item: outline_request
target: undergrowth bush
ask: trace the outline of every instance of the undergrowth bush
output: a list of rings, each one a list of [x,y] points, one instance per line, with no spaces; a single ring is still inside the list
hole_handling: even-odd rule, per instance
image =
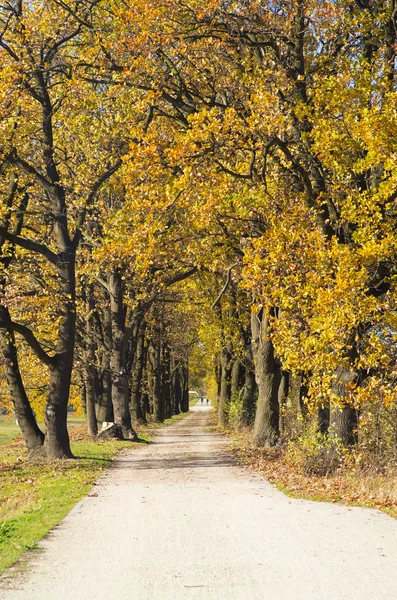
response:
[[[242,401],[242,394],[234,393],[232,396],[231,401],[229,406],[228,417],[228,424],[231,429],[238,429],[241,423],[243,406]]]
[[[381,398],[373,398],[371,402],[361,408],[359,420],[358,439],[359,440],[350,457],[350,461],[351,465],[355,470],[359,469],[364,472],[373,471],[381,472],[397,468],[397,409],[396,405],[387,407],[383,403]]]
[[[329,437],[319,432],[315,424],[309,426],[305,432],[299,437],[289,443],[286,457],[289,464],[294,467],[298,467],[305,475],[312,476],[327,476],[333,473],[343,462],[343,454],[341,446],[338,440]]]

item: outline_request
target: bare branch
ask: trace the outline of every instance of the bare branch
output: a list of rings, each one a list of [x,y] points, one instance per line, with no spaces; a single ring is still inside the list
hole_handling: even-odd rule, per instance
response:
[[[8,232],[5,227],[0,227],[0,236],[3,237],[10,242],[23,248],[37,253],[42,255],[54,265],[58,265],[59,260],[58,256],[54,253],[46,246],[29,238],[25,238]]]
[[[212,310],[219,306],[221,299],[228,288],[230,284],[231,280],[231,273],[233,269],[239,265],[240,265],[240,262],[236,262],[228,268],[227,273],[227,277],[226,282],[220,293],[214,302],[211,307]]]
[[[41,361],[49,367],[54,366],[56,361],[56,357],[52,357],[48,355],[42,347],[33,333],[29,328],[21,324],[16,323],[11,320],[7,321],[0,321],[0,328],[8,329],[18,333],[23,336],[26,341],[39,359]]]
[[[92,204],[94,200],[96,195],[103,184],[122,166],[123,162],[121,159],[118,159],[115,164],[102,174],[97,180],[92,187],[87,199],[86,203],[83,209],[81,210],[77,220],[75,233],[72,244],[76,248],[80,242],[81,236],[81,230],[85,220],[87,213],[88,209]]]

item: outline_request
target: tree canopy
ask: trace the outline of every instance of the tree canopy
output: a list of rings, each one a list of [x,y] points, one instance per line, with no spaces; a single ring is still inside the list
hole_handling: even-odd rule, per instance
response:
[[[71,457],[66,420],[68,403],[82,403],[91,435],[96,435],[98,423],[115,421],[122,436],[135,439],[135,424],[151,416],[159,420],[188,407],[189,373],[218,403],[218,423],[253,424],[254,443],[273,446],[283,437],[285,408],[294,402],[303,422],[317,418],[319,430],[348,446],[360,440],[374,404],[381,402],[382,416],[396,430],[396,315],[397,235],[396,6],[394,0],[338,1],[289,0],[285,2],[148,0],[144,2],[46,0],[42,2],[2,2],[0,9],[0,259],[0,344],[2,352],[1,393],[13,405],[30,452],[52,457]],[[45,434],[39,429],[31,407],[45,420]]]

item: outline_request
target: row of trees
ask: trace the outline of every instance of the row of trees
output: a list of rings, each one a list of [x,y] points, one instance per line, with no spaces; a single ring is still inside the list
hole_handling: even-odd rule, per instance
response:
[[[254,422],[255,443],[275,445],[280,437],[280,407],[285,406],[291,375],[297,383],[302,415],[318,413],[320,431],[331,431],[347,445],[357,441],[360,411],[377,398],[386,412],[395,410],[396,230],[396,6],[394,0],[248,2],[153,0],[131,6],[115,1],[67,3],[53,0],[43,3],[5,3],[1,10],[1,154],[2,224],[0,229],[2,267],[1,340],[7,377],[31,448],[38,448],[49,456],[69,456],[66,422],[75,347],[79,352],[74,376],[84,388],[90,432],[95,433],[97,416],[108,416],[111,396],[114,417],[127,437],[135,437],[129,416],[139,417],[143,406],[135,399],[147,390],[158,418],[181,405],[179,388],[186,390],[187,356],[197,340],[215,366],[221,426],[229,420],[234,397],[241,398],[241,422]],[[45,439],[36,427],[16,359],[17,344],[26,352],[26,343],[49,371]],[[29,351],[26,365],[35,365]]]

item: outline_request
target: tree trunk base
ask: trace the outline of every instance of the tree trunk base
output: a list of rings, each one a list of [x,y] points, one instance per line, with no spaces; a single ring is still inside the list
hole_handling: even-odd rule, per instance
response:
[[[40,461],[63,460],[76,459],[72,452],[61,448],[55,448],[51,445],[45,446],[45,440],[42,446],[34,448],[28,451],[28,461]]]
[[[123,427],[123,439],[128,440],[130,440],[135,442],[139,439],[137,434],[134,429],[124,429]]]

